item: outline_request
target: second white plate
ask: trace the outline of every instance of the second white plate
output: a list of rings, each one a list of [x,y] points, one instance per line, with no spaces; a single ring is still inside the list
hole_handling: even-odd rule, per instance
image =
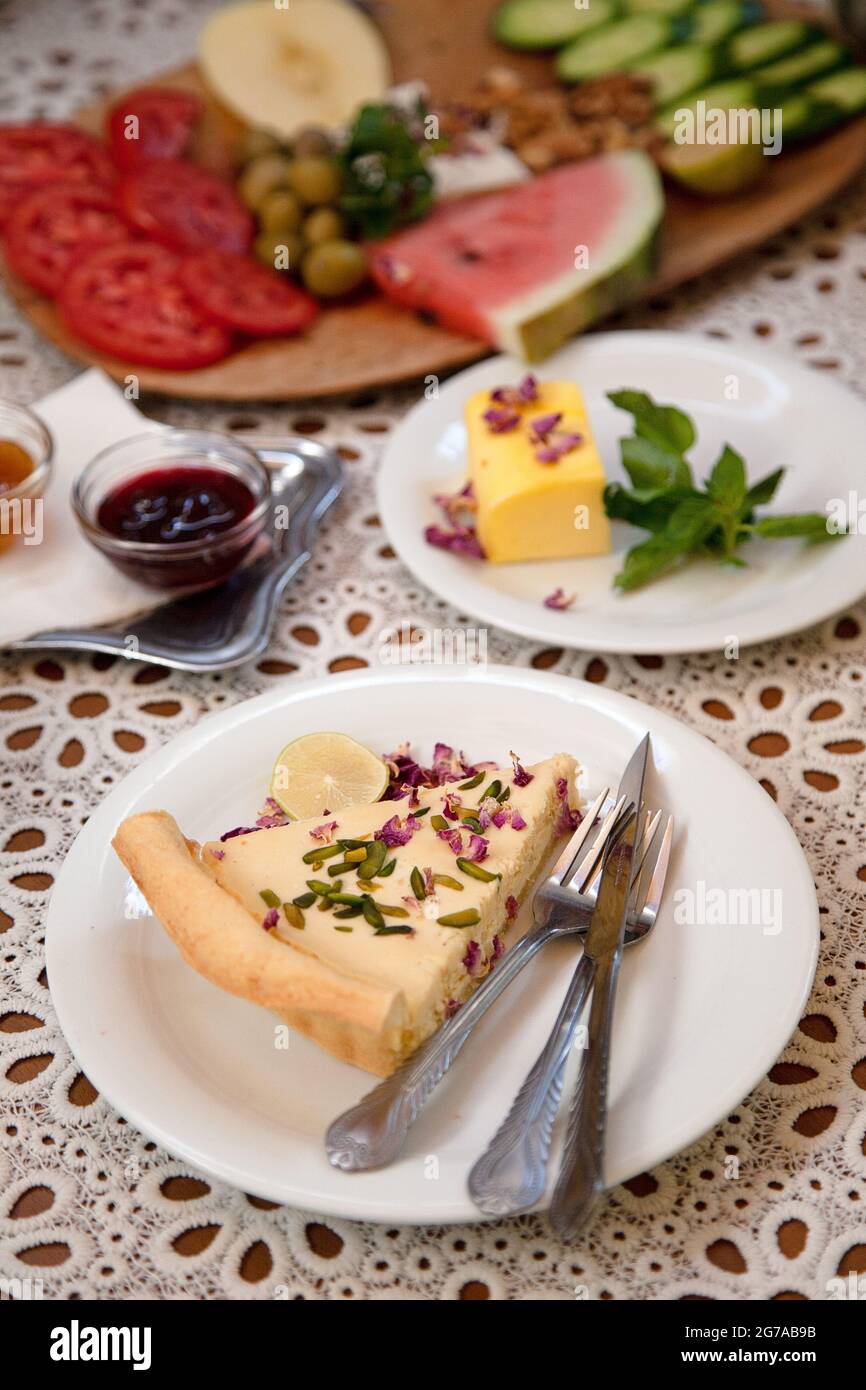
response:
[[[648,534],[615,522],[613,554],[604,557],[498,566],[457,556],[425,544],[423,529],[441,518],[431,496],[461,485],[465,471],[464,402],[477,390],[516,382],[527,369],[515,359],[497,356],[459,374],[442,386],[437,397],[416,405],[390,437],[378,479],[378,509],[392,545],[419,580],[462,612],[530,639],[596,651],[666,653],[715,650],[767,640],[818,622],[858,599],[866,588],[863,535],[853,535],[832,544],[809,548],[799,541],[754,541],[741,549],[748,568],[739,569],[702,561],[626,596],[611,587],[625,551]],[[761,347],[672,332],[615,332],[581,337],[542,365],[545,379],[573,379],[581,385],[609,479],[626,481],[619,462],[618,439],[630,432],[631,419],[605,399],[608,391],[624,387],[645,390],[662,403],[675,403],[695,418],[699,441],[691,453],[699,477],[708,472],[724,441],[742,452],[752,481],[784,465],[787,473],[768,512],[824,511],[829,501],[863,489],[862,441],[866,436],[866,404],[839,384]],[[544,608],[543,599],[558,587],[577,597],[572,607],[560,612]]]

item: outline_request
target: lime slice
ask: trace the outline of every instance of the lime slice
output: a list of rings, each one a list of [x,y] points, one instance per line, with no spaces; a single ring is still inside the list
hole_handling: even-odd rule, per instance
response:
[[[734,193],[749,186],[759,178],[765,167],[763,148],[760,144],[746,143],[702,144],[692,143],[680,145],[670,144],[664,148],[661,159],[665,171],[684,186],[698,193],[714,196]]]
[[[286,814],[295,819],[304,819],[335,811],[349,805],[374,803],[381,798],[388,784],[389,772],[383,760],[349,736],[334,731],[303,735],[290,743],[278,755],[271,778],[269,792]]]

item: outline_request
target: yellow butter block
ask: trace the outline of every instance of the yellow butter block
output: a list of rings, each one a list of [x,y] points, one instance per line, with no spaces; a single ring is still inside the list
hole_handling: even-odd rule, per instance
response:
[[[596,555],[610,551],[610,529],[603,503],[605,476],[580,389],[571,382],[539,382],[536,400],[518,405],[499,406],[488,390],[476,393],[466,404],[465,417],[468,439],[468,471],[477,501],[476,529],[488,561],[499,563]],[[519,418],[516,426],[497,432],[484,414],[492,409],[514,411]],[[555,460],[545,462],[541,455],[567,443],[570,435],[580,435],[580,442],[564,450]],[[552,428],[539,434],[554,415],[560,416]]]

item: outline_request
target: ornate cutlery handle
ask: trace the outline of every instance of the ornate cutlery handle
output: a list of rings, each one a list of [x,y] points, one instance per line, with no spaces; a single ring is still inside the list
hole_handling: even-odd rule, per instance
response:
[[[487,1149],[474,1165],[468,1180],[469,1192],[476,1205],[486,1214],[500,1216],[515,1214],[532,1206],[544,1193],[552,1129],[559,1103],[568,1057],[583,1009],[592,984],[595,965],[583,954],[573,975],[554,1027],[546,1044],[517,1094],[509,1112]]]
[[[548,925],[537,928],[516,942],[468,1000],[413,1056],[359,1102],[339,1116],[328,1129],[325,1143],[330,1163],[346,1171],[361,1171],[386,1166],[397,1157],[411,1127],[429,1095],[445,1074],[481,1017],[552,934]]]
[[[550,1218],[555,1230],[565,1240],[572,1240],[585,1220],[597,1196],[604,1188],[603,1166],[612,1017],[615,992],[621,951],[602,959],[596,970],[590,1019],[588,1051],[583,1056],[579,1083],[572,1101],[560,1170],[552,1200]]]

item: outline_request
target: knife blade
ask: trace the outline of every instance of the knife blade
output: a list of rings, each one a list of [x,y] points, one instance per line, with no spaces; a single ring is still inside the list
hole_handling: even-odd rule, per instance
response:
[[[608,842],[602,866],[602,873],[596,906],[584,945],[585,952],[597,962],[606,951],[615,949],[622,941],[625,925],[627,901],[631,883],[638,824],[650,739],[648,733],[635,750],[623,774],[617,796],[624,803],[623,820]]]
[[[553,1195],[550,1216],[555,1229],[566,1241],[574,1238],[604,1185],[603,1167],[611,1029],[616,983],[622,951],[628,900],[631,886],[644,779],[651,738],[647,734],[633,753],[618,789],[626,799],[625,820],[606,848],[596,906],[584,948],[593,965],[593,989],[587,1049],[573,1097],[559,1175]]]

